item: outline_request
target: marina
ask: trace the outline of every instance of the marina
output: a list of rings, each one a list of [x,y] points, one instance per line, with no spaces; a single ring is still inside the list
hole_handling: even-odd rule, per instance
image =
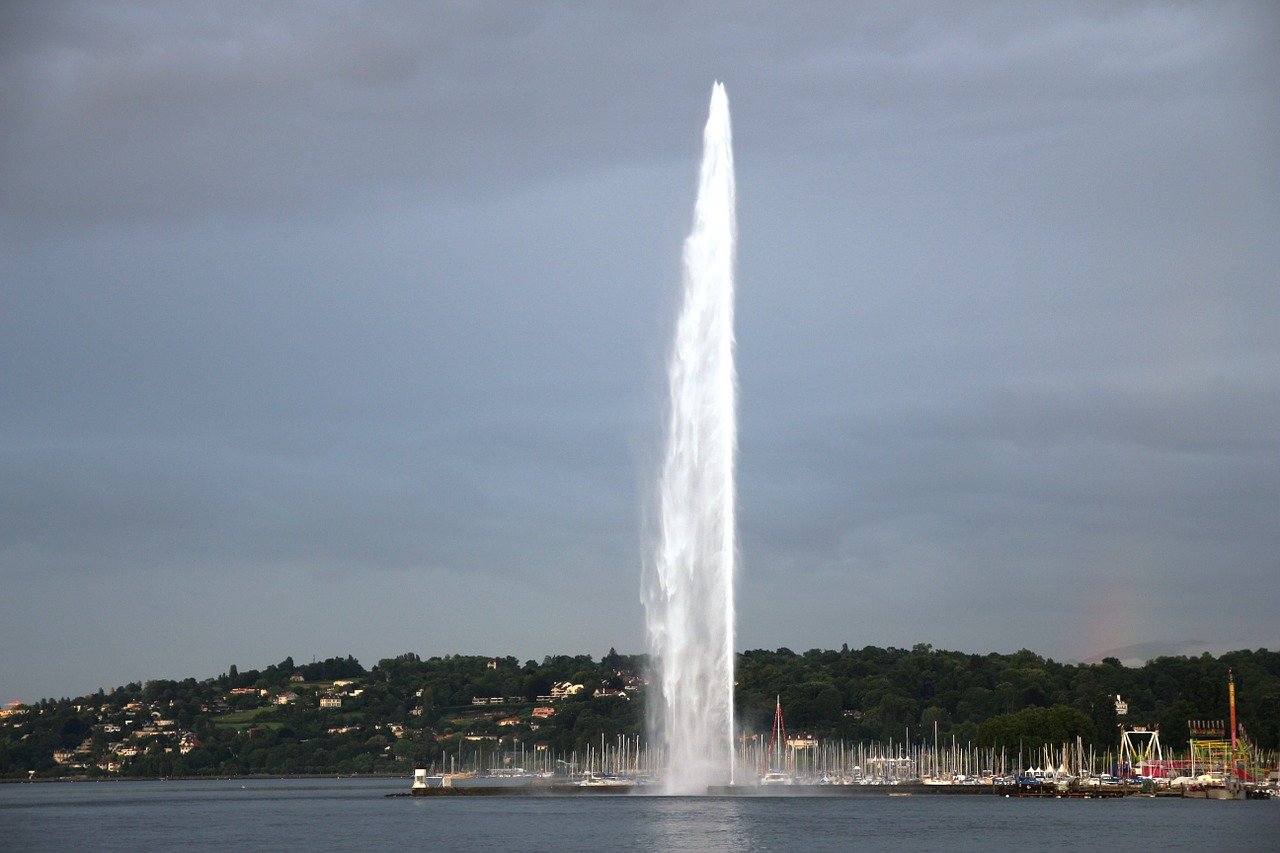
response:
[[[1002,782],[963,784],[938,784],[927,782],[905,782],[890,784],[833,785],[827,784],[792,784],[782,787],[767,784],[708,786],[704,793],[711,797],[795,797],[828,798],[832,797],[989,796],[1023,799],[1113,799],[1125,797],[1270,800],[1274,795],[1274,788],[1249,788],[1244,796],[1216,796],[1204,788],[1187,789],[1152,786],[1146,783],[1097,786],[1072,785],[1061,788],[1051,785]],[[419,797],[480,796],[543,796],[620,795],[661,796],[663,791],[655,785],[623,780],[597,786],[570,781],[539,780],[519,785],[490,784],[490,780],[475,778],[464,784],[433,786],[412,786],[407,795]],[[404,791],[390,796],[405,796]]]
[[[915,796],[980,795],[1022,798],[1081,799],[1109,799],[1142,794],[1141,788],[1119,787],[1092,791],[1084,789],[1061,791],[1054,788],[1003,784],[942,786],[923,783],[904,783],[895,785],[865,785],[843,786],[804,784],[788,786],[782,789],[763,785],[709,786],[704,794],[711,797],[815,797],[882,796],[898,797]],[[629,795],[662,796],[661,791],[653,786],[627,782],[598,786],[569,782],[534,782],[517,786],[484,784],[484,780],[477,780],[475,784],[411,788],[410,795],[419,797],[478,796],[542,796]]]
[[[780,696],[776,697],[772,726],[767,742],[762,735],[738,737],[729,772],[730,782],[682,789],[678,793],[724,797],[787,796],[823,797],[865,795],[905,796],[988,795],[1024,799],[1110,799],[1132,796],[1210,800],[1265,800],[1275,798],[1280,780],[1280,758],[1250,746],[1236,722],[1234,674],[1228,670],[1229,721],[1188,720],[1189,744],[1186,753],[1164,752],[1158,728],[1120,723],[1118,749],[1100,754],[1077,737],[1074,744],[1047,745],[1010,755],[1008,750],[940,742],[936,727],[931,740],[911,740],[909,731],[901,744],[865,744],[825,743],[804,735],[789,737]],[[542,769],[532,771],[508,764],[514,756],[488,755],[500,765],[482,770],[482,752],[475,753],[476,766],[457,772],[457,755],[449,772],[416,769],[409,793],[413,796],[449,796],[617,794],[672,794],[662,778],[671,772],[663,750],[649,750],[639,737],[619,737],[612,746],[602,738],[598,749],[588,749],[580,765],[577,752],[565,760],[544,756]],[[1118,695],[1114,704],[1118,720],[1126,717],[1129,705]]]

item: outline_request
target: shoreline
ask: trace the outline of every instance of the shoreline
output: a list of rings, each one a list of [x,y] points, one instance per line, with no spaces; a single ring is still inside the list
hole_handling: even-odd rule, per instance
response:
[[[411,780],[411,773],[398,772],[394,773],[355,773],[351,774],[321,773],[293,774],[264,773],[237,775],[139,776],[135,777],[115,776],[92,777],[86,776],[49,777],[28,779],[16,778],[0,778],[0,784],[23,784],[96,783],[142,782],[163,782],[263,780],[352,779],[404,779]]]

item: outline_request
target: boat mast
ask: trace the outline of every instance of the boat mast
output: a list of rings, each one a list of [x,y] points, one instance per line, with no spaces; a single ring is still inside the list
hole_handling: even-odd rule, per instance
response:
[[[778,744],[779,757],[783,759],[777,769],[781,771],[785,769],[785,760],[786,736],[779,694],[776,699],[774,722],[769,747],[769,771],[773,770],[773,761],[775,745]]]
[[[1233,669],[1229,667],[1229,698],[1230,720],[1230,738],[1233,760],[1237,746],[1237,729],[1236,718],[1235,687]]]

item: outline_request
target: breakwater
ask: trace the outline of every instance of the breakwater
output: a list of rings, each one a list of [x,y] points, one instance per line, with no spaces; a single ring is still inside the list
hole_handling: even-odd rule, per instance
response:
[[[892,785],[798,785],[776,786],[742,785],[709,786],[704,790],[707,796],[730,797],[850,797],[961,796],[1001,796],[1013,798],[1037,798],[1106,799],[1145,794],[1138,786],[1119,786],[1100,788],[1082,788],[1062,790],[1053,787],[999,784],[995,785],[942,785],[922,783],[903,783]],[[463,796],[472,797],[495,796],[661,796],[663,791],[655,786],[626,784],[610,785],[580,785],[572,783],[533,783],[525,785],[468,785],[413,788],[410,792],[390,796],[440,797]]]

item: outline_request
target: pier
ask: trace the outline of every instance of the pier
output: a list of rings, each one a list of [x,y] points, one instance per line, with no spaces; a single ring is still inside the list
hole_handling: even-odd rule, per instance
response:
[[[887,785],[835,785],[803,784],[780,786],[745,785],[709,786],[705,792],[706,796],[727,797],[847,797],[966,796],[1003,796],[1013,798],[1070,799],[1111,799],[1129,796],[1153,796],[1136,786],[1111,786],[1103,788],[1073,788],[1064,790],[1053,787],[1004,784],[941,785],[916,782]],[[662,790],[659,786],[632,784],[582,785],[570,782],[533,782],[521,785],[471,784],[412,788],[408,795],[416,797],[481,796],[617,796],[621,795],[662,796]]]

